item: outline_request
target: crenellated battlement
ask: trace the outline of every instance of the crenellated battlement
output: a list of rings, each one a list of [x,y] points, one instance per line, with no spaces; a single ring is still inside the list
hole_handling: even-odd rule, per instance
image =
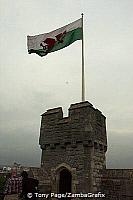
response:
[[[133,186],[133,169],[126,170],[120,169],[106,169],[106,155],[107,147],[106,124],[106,119],[100,110],[94,108],[92,104],[87,101],[84,102],[77,103],[75,104],[71,104],[68,113],[68,117],[63,117],[63,112],[61,107],[50,109],[43,113],[41,122],[40,135],[39,143],[42,150],[41,163],[41,175],[40,182],[44,179],[43,184],[43,188],[45,188],[45,193],[50,193],[51,191],[57,194],[64,194],[69,191],[74,194],[78,194],[83,193],[85,194],[92,193],[96,194],[100,192],[106,196],[106,200],[116,199],[117,197],[122,200],[131,199],[133,196],[132,190]],[[34,170],[34,174],[36,174],[38,170]],[[43,175],[44,171],[46,173]]]
[[[90,145],[95,147],[95,149],[103,150],[105,151],[107,145],[106,132],[106,124],[105,120],[106,120],[105,116],[97,109],[94,108],[92,104],[91,104],[87,101],[84,102],[73,104],[72,103],[69,109],[68,116],[68,117],[63,118],[63,112],[61,107],[56,108],[47,110],[46,112],[42,114],[42,119],[41,123],[40,136],[39,144],[40,144],[42,149],[48,148],[52,149],[60,146],[62,148],[67,148],[67,145],[71,145],[72,147],[76,148],[79,143],[81,144],[82,142],[83,146],[89,146],[91,146]]]
[[[69,170],[69,173],[71,173],[73,185],[71,189],[72,193],[84,191],[88,192],[93,191],[93,192],[100,191],[101,181],[101,170],[106,169],[105,154],[107,150],[106,125],[106,119],[102,112],[95,108],[94,108],[92,104],[87,101],[84,102],[77,103],[75,104],[71,104],[68,113],[68,117],[63,117],[63,112],[61,107],[56,108],[47,110],[46,112],[42,114],[42,118],[41,123],[39,144],[40,144],[42,150],[41,167],[46,170],[49,175],[53,181],[51,184],[53,191],[60,192],[60,188],[59,184],[60,178],[60,170],[61,170],[60,166],[66,166],[64,170]]]

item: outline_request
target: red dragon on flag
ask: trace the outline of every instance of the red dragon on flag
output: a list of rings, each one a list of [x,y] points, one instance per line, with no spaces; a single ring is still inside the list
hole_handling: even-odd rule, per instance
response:
[[[66,34],[66,31],[64,31],[64,32],[59,34],[54,37],[57,39],[51,38],[47,38],[43,41],[41,42],[40,46],[44,48],[42,49],[45,50],[47,55],[48,51],[49,53],[49,49],[50,51],[58,41],[58,43],[63,43],[63,39]]]

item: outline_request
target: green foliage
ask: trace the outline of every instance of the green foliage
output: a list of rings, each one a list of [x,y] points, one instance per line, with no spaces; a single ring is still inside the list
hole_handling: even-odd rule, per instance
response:
[[[6,177],[1,175],[0,178],[0,193],[2,193],[3,192],[5,187],[6,181],[7,180]]]

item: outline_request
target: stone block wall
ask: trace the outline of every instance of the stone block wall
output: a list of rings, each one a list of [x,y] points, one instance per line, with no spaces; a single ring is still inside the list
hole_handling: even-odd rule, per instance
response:
[[[58,184],[59,178],[58,173],[59,169],[65,167],[71,172],[72,176],[72,192],[92,192],[99,191],[101,186],[101,170],[105,169],[106,165],[105,160],[105,153],[107,149],[106,126],[105,116],[97,109],[96,109],[88,102],[83,102],[79,103],[70,105],[68,117],[63,118],[63,113],[61,107],[47,110],[42,116],[39,144],[40,144],[42,151],[41,167],[46,171],[51,181],[52,189],[58,193]]]
[[[107,169],[103,171],[102,182],[102,188],[106,195],[106,200],[133,200],[133,169]]]

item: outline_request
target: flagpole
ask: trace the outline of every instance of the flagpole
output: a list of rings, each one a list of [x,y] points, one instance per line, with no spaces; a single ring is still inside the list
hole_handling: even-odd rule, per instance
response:
[[[84,69],[84,41],[83,28],[83,13],[81,14],[82,18],[82,102],[85,101],[85,82]]]

